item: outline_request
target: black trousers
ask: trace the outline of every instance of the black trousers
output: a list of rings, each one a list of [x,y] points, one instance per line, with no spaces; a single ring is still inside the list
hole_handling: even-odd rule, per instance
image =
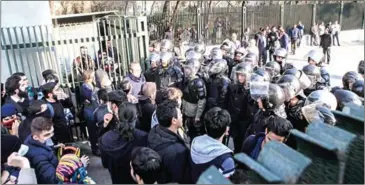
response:
[[[265,51],[259,53],[259,65],[261,66],[266,64],[267,58],[267,50],[263,50]]]
[[[323,53],[325,57],[325,63],[326,61],[329,65],[331,57],[330,55],[331,53],[331,48],[330,47],[328,48],[323,48]]]
[[[337,41],[337,45],[340,46],[339,39],[339,35],[337,31],[333,36],[332,40],[333,44],[334,47],[335,45],[335,38]]]
[[[189,117],[185,115],[183,116],[185,131],[186,129],[189,137],[190,137],[190,141],[191,143],[193,139],[198,136],[205,134],[205,130],[204,126],[202,122],[199,122],[195,123],[195,117]]]

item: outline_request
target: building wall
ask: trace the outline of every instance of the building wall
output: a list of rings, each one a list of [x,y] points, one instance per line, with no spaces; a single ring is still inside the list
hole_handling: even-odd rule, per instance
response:
[[[51,15],[49,3],[48,1],[1,1],[1,28],[8,27],[32,26],[35,25],[51,25]],[[10,76],[10,72],[8,63],[4,49],[1,52],[1,82],[5,82],[8,77]],[[12,42],[15,43],[14,36],[16,35],[21,38],[20,28],[16,30],[10,29],[10,35],[6,33],[4,35],[5,40],[9,45],[9,37],[13,38]],[[34,34],[33,30],[31,28],[31,35],[25,34],[24,36],[24,40],[20,39],[19,42],[24,42],[35,41]],[[27,64],[21,71],[23,71],[27,74],[29,74],[31,70],[37,70],[35,66],[31,61],[28,66]],[[17,50],[14,52],[15,58],[19,58],[23,52]],[[34,49],[29,49],[26,51],[33,54],[37,51]],[[35,31],[39,39],[41,35],[39,29]],[[43,51],[38,52],[38,56],[41,56]],[[52,30],[48,30],[48,34],[52,34]],[[13,63],[11,63],[13,69],[15,68]],[[12,51],[9,55],[13,56]],[[48,35],[43,35],[44,37],[48,37]],[[24,55],[22,59],[25,59]]]

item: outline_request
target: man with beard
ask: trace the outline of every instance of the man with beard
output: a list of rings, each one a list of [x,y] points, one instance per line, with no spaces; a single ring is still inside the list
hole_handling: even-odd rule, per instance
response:
[[[230,128],[230,136],[233,136],[235,154],[236,153],[240,152],[242,144],[244,138],[243,137],[250,123],[250,118],[251,118],[248,107],[250,95],[249,88],[249,82],[252,71],[252,66],[247,63],[241,63],[236,66],[235,72],[235,79],[231,85],[230,83],[228,94],[228,110],[230,113],[232,122]]]
[[[137,62],[132,62],[129,67],[130,71],[130,72],[125,78],[125,80],[129,81],[132,87],[131,91],[131,95],[137,98],[142,88],[143,84],[147,83],[143,74],[141,74],[142,70],[142,69],[139,63]]]
[[[11,75],[14,76],[18,76],[22,79],[21,80],[22,85],[23,83],[27,86],[26,89],[27,94],[28,92],[28,97],[26,97],[30,100],[28,101],[34,100],[38,98],[38,93],[36,89],[30,85],[29,86],[29,81],[26,75],[24,74],[26,73],[21,72],[17,72]]]
[[[226,71],[229,69],[225,60],[219,60],[213,64],[209,69],[208,73],[209,73],[210,78],[207,84],[207,99],[206,110],[208,110],[213,107],[219,107],[225,109],[227,105],[227,99],[226,101],[228,89],[230,82],[229,78],[226,75]]]
[[[288,69],[294,68],[293,67],[293,65],[289,63],[286,62],[287,52],[287,50],[282,48],[280,48],[276,50],[273,55],[274,57],[274,61],[275,61],[280,64],[280,74],[282,74]]]
[[[26,90],[27,86],[26,82],[22,82],[22,78],[16,75],[13,75],[6,80],[5,86],[6,92],[8,96],[5,100],[5,104],[15,104],[18,113],[22,115],[22,120],[24,120],[26,115],[27,115],[27,109],[29,105],[29,103],[28,94]]]
[[[150,67],[146,70],[144,74],[147,83],[148,82],[156,82],[156,72],[158,68],[160,61],[160,57],[159,53],[152,53],[150,57],[148,62]]]
[[[94,61],[88,53],[88,48],[84,46],[81,46],[80,49],[80,56],[76,57],[73,62],[73,65],[74,75],[81,76],[82,76],[83,72],[87,70],[93,70],[94,68],[95,63]]]
[[[172,53],[168,52],[162,52],[161,55],[161,66],[159,66],[157,73],[158,75],[156,79],[157,88],[160,89],[170,87],[175,87],[180,88],[183,80],[183,74],[180,68],[173,64],[172,61],[172,57],[173,59]]]
[[[200,67],[200,61],[192,59],[188,61],[186,66],[184,68],[185,75],[186,81],[183,92],[182,112],[184,116],[185,125],[188,129],[188,131],[191,141],[196,137],[204,134],[204,128],[200,120],[204,110],[205,110],[206,98],[206,89],[205,84],[203,79],[197,76],[197,73]]]
[[[64,108],[72,107],[72,104],[69,98],[65,93],[61,92],[60,93],[60,89],[59,85],[54,82],[50,82],[48,83],[43,85],[42,87],[44,96],[44,100],[51,105],[54,111],[54,115],[52,120],[54,128],[56,143],[66,143],[73,142],[73,138],[71,136],[70,130],[68,129],[66,117],[64,112]]]

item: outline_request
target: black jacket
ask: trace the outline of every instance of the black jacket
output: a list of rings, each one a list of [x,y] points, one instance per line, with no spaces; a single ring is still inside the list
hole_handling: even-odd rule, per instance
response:
[[[327,48],[331,46],[332,44],[332,39],[330,34],[324,34],[321,36],[320,45],[321,46],[324,48]]]
[[[14,104],[18,113],[20,113],[24,116],[27,116],[28,112],[27,112],[29,104],[29,102],[30,102],[28,98],[25,98],[23,102],[16,102],[10,97],[12,96],[7,96],[5,100],[5,104]]]
[[[147,135],[145,132],[135,129],[134,132],[134,140],[128,142],[124,140],[116,130],[112,130],[107,132],[100,138],[99,142],[99,146],[101,153],[101,158],[103,166],[108,169],[112,179],[112,184],[136,184],[130,174],[130,166],[131,154],[132,150],[136,147],[141,147],[147,145]]]
[[[151,121],[153,112],[156,110],[157,106],[156,104],[152,104],[151,100],[149,98],[141,97],[139,100],[139,106],[138,104],[139,112],[139,125],[136,127],[139,128],[139,129],[148,133],[151,129]]]
[[[23,144],[26,139],[31,133],[31,127],[30,129],[31,123],[35,117],[36,116],[27,116],[25,120],[21,122],[21,125],[20,123],[18,131],[19,137],[22,140]]]
[[[191,183],[190,176],[190,153],[189,148],[187,144],[181,137],[164,127],[157,125],[156,127],[152,128],[148,136],[148,147],[154,150],[161,156],[162,160],[163,172],[157,181],[159,184],[168,183]]]

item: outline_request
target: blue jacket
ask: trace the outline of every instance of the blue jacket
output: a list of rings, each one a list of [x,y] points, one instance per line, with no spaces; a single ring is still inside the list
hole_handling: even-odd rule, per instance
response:
[[[256,160],[258,158],[259,154],[261,151],[261,145],[263,141],[265,138],[265,134],[264,132],[260,132],[255,135],[251,135],[248,137],[247,137],[242,146],[242,152],[246,154],[252,158]]]
[[[56,156],[53,152],[53,149],[45,144],[40,143],[40,142],[33,139],[31,135],[29,135],[25,141],[24,144],[28,146],[29,148],[28,152],[27,152],[26,156],[29,160],[32,168],[34,168],[36,173],[38,183],[41,184],[57,184],[58,182],[56,178],[56,169],[58,164],[58,160]]]
[[[297,28],[293,28],[289,30],[289,32],[290,38],[295,39],[299,38],[300,30]]]
[[[153,127],[148,135],[148,147],[156,151],[161,157],[163,166],[162,164],[163,171],[157,181],[158,184],[169,183],[191,183],[190,178],[190,163],[189,165],[190,155],[189,148],[187,144],[181,137],[164,127],[158,125]]]
[[[191,150],[191,177],[194,184],[198,179],[202,172],[203,172],[207,169],[212,165],[218,168],[221,173],[226,177],[228,177],[234,173],[235,169],[235,164],[232,156],[233,152],[226,146],[217,140],[212,138],[207,135],[203,135],[195,138],[192,143]]]
[[[283,48],[287,50],[288,50],[289,46],[288,48],[289,44],[289,39],[287,34],[285,34],[280,38],[280,42],[281,48]]]

